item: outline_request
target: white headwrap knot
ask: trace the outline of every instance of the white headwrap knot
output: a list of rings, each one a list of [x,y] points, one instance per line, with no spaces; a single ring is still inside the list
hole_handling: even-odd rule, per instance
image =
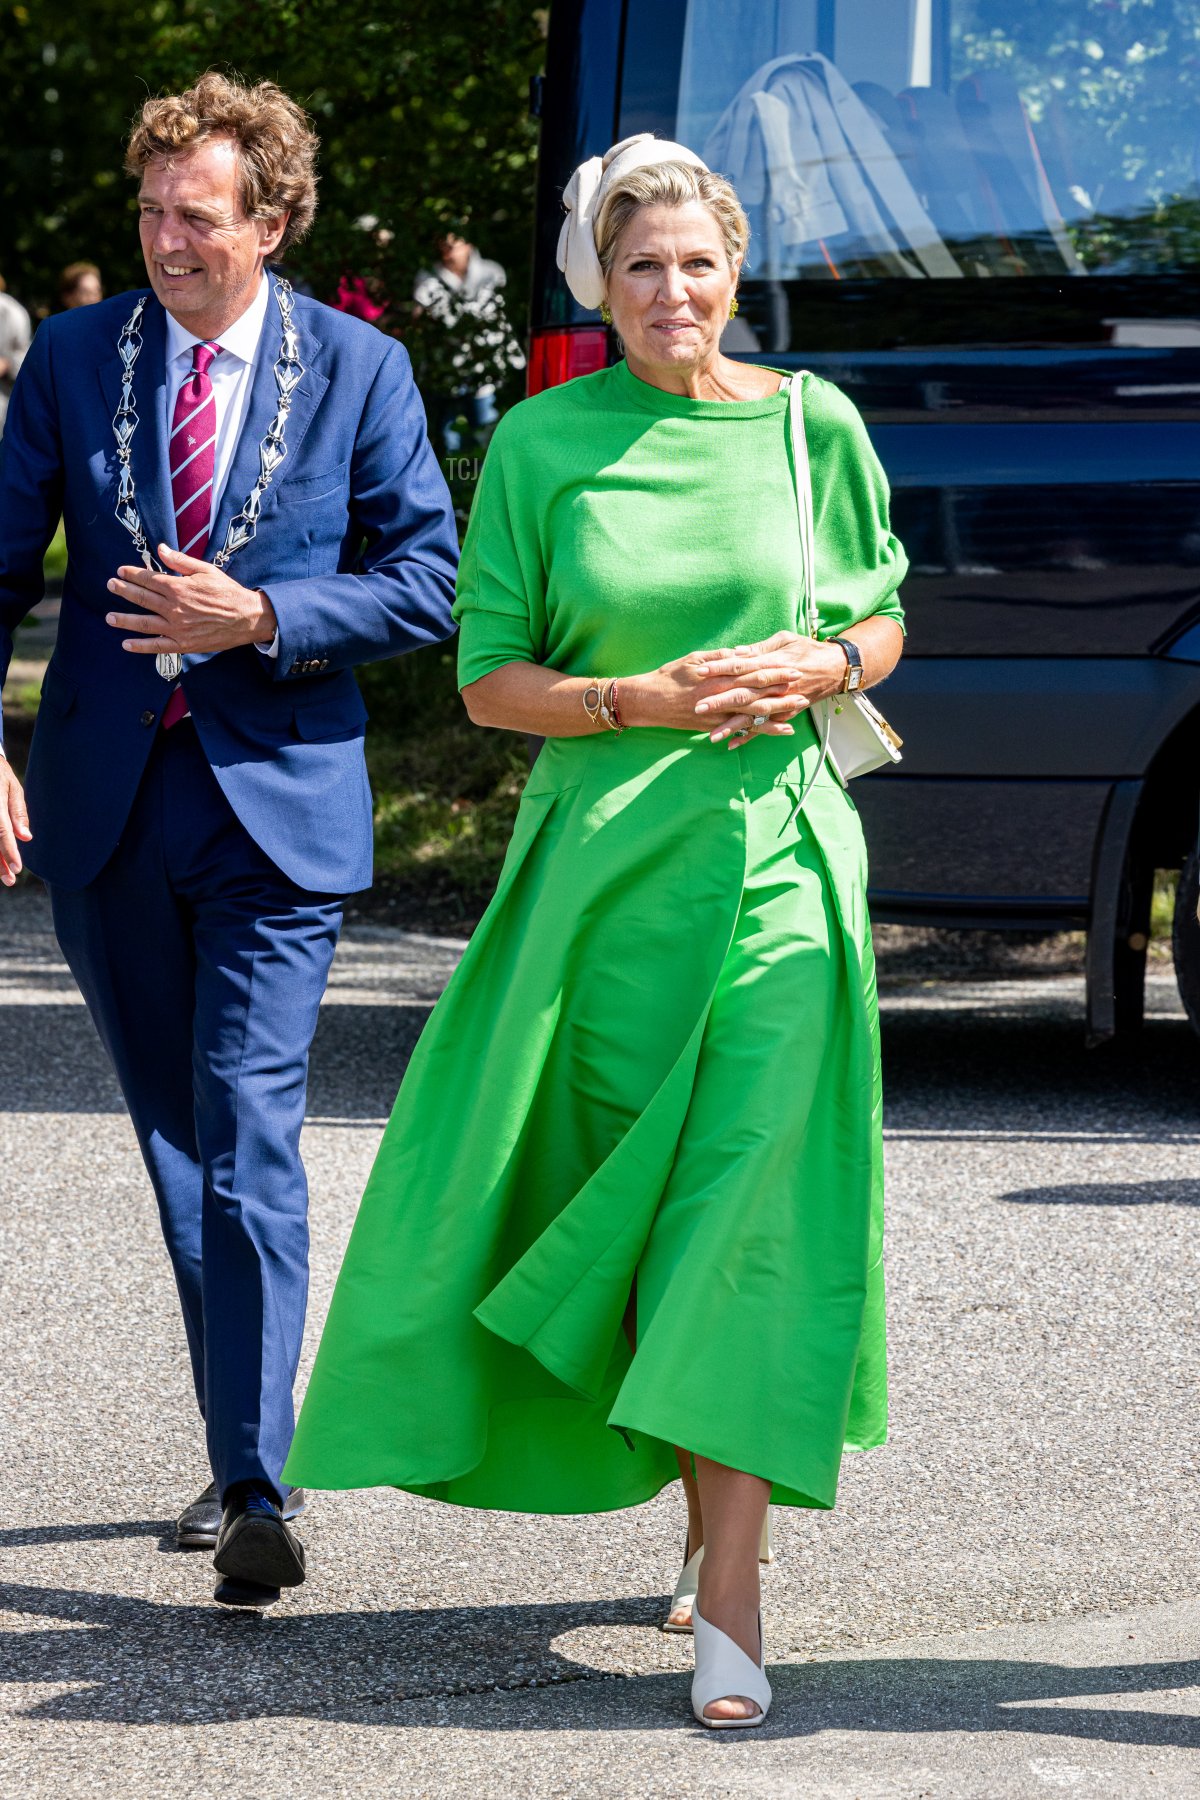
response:
[[[561,229],[556,260],[574,297],[584,308],[599,309],[604,296],[604,275],[596,249],[595,224],[610,189],[615,183],[636,168],[668,162],[682,162],[706,171],[707,166],[699,156],[683,145],[641,133],[615,144],[602,157],[594,157],[578,166],[564,191],[563,202],[567,215]]]

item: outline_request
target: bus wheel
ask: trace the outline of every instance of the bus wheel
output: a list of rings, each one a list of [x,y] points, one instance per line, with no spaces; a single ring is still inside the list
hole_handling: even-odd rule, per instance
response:
[[[1200,924],[1197,920],[1197,905],[1200,894],[1200,858],[1194,848],[1186,859],[1178,881],[1173,922],[1172,941],[1177,982],[1181,998],[1193,1030],[1200,1034]]]

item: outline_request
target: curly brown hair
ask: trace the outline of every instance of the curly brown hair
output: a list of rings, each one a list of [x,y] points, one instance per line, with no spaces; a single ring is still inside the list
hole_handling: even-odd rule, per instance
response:
[[[319,141],[305,112],[275,84],[266,80],[251,86],[211,70],[183,93],[148,99],[135,119],[125,159],[125,172],[138,179],[151,161],[185,155],[211,138],[230,138],[237,147],[243,204],[247,217],[272,220],[287,212],[289,219],[274,258],[279,259],[309,231],[317,207],[316,155]]]

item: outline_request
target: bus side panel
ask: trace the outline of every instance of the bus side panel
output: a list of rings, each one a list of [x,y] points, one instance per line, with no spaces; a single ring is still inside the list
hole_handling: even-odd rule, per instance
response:
[[[1112,784],[1101,781],[969,780],[913,777],[897,772],[854,782],[852,792],[862,815],[870,855],[870,897],[873,914],[880,921],[964,923],[1042,927],[1087,922],[1096,834]]]

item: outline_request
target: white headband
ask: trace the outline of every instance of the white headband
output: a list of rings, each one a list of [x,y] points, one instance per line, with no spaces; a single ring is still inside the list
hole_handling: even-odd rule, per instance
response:
[[[599,309],[604,295],[604,274],[596,251],[595,224],[612,185],[636,168],[668,162],[682,162],[705,171],[707,166],[698,155],[681,144],[655,138],[650,132],[629,137],[609,149],[603,157],[593,157],[576,168],[564,192],[563,202],[567,215],[560,234],[556,260],[576,301],[589,309]]]

